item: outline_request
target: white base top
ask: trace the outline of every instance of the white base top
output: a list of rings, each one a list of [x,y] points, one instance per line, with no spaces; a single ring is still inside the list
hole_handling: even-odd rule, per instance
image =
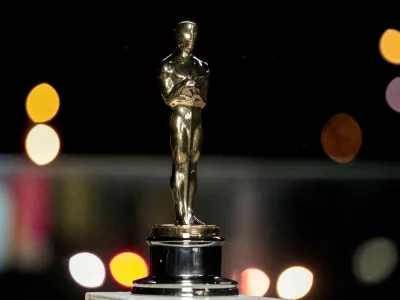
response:
[[[165,296],[133,295],[129,292],[87,292],[84,300],[142,300],[157,299],[157,298],[165,300],[178,300],[185,299],[189,298],[187,297]],[[240,296],[225,296],[207,297],[197,296],[192,298],[204,298],[202,299],[218,298],[218,300],[233,300],[239,298],[242,300],[256,300],[260,299],[267,300],[277,300],[273,298],[267,298],[261,297],[238,295]]]

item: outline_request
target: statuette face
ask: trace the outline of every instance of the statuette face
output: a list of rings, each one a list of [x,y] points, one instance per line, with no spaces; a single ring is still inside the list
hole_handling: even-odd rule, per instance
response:
[[[184,52],[190,53],[193,51],[195,43],[197,39],[197,37],[198,29],[196,24],[192,22],[185,21],[180,23],[179,23],[176,29],[175,30],[177,46],[181,51],[186,51]]]
[[[193,210],[194,199],[197,191],[197,164],[200,157],[203,134],[201,111],[206,106],[208,85],[210,72],[207,64],[194,56],[193,53],[198,31],[196,23],[186,21],[178,24],[175,30],[177,47],[174,52],[162,61],[159,71],[159,77],[162,97],[165,103],[171,107],[170,132],[170,140],[172,156],[172,173],[170,183],[171,190],[175,205],[176,225],[203,225],[204,223],[195,216]]]

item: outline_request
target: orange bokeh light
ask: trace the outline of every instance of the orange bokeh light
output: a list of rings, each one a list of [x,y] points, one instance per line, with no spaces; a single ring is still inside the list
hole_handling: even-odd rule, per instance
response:
[[[254,268],[249,268],[245,270],[240,274],[240,290],[241,294],[251,296],[264,296],[268,290],[270,283],[268,276],[262,271],[258,269]]]
[[[140,256],[134,253],[130,252],[124,252],[115,256],[111,261],[109,265],[111,274],[116,282],[123,286],[128,287],[133,287],[133,281],[147,276],[149,275],[148,267],[144,259]]]

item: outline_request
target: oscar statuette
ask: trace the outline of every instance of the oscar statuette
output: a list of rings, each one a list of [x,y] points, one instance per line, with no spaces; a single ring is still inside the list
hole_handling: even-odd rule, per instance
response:
[[[177,46],[174,52],[162,61],[158,74],[162,98],[171,109],[170,126],[170,140],[172,156],[172,172],[170,182],[170,186],[175,207],[175,223],[152,225],[151,234],[146,240],[150,249],[150,276],[134,281],[131,292],[102,293],[98,292],[86,293],[86,300],[122,300],[151,299],[158,298],[168,300],[182,299],[182,297],[215,297],[222,300],[234,299],[238,297],[242,299],[263,298],[239,295],[238,282],[225,278],[221,276],[222,246],[225,239],[219,235],[219,227],[215,225],[207,225],[196,217],[193,210],[197,187],[197,164],[200,157],[203,134],[201,111],[206,105],[210,72],[208,64],[193,56],[193,50],[197,39],[198,27],[194,22],[185,21],[178,24],[175,30],[175,35]]]

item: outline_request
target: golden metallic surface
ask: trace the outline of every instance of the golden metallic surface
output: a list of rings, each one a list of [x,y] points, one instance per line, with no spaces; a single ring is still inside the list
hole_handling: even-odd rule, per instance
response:
[[[157,225],[152,225],[152,231],[151,236],[160,237],[172,237],[189,238],[187,239],[194,238],[201,238],[214,237],[218,236],[219,232],[219,227],[214,225],[182,225],[162,224]]]
[[[162,98],[172,109],[170,123],[170,139],[173,162],[170,185],[175,205],[176,216],[175,225],[206,225],[194,215],[193,209],[197,188],[197,164],[200,156],[203,133],[202,126],[201,109],[205,107],[207,99],[207,93],[210,71],[206,63],[193,56],[193,49],[196,41],[198,29],[196,23],[186,21],[178,24],[175,31],[177,46],[176,50],[162,61],[158,76],[160,81]]]

